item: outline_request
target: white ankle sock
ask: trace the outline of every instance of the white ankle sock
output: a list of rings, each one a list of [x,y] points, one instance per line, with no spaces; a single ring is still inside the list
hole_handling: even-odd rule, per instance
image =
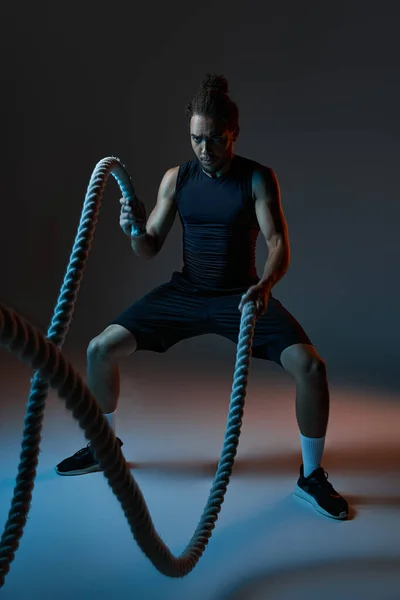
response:
[[[113,429],[113,430],[115,434],[115,410],[114,412],[106,414],[104,414],[111,428]]]
[[[300,432],[303,462],[304,470],[304,476],[307,477],[316,469],[320,467],[321,465],[325,442],[325,436],[320,438],[310,438],[303,436]]]

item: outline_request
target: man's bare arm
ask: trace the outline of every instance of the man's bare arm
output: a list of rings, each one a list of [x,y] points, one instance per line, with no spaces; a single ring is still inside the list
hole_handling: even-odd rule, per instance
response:
[[[268,248],[268,256],[260,282],[273,286],[283,277],[289,268],[290,260],[290,247],[287,223],[282,209],[279,184],[275,174],[271,169],[265,168],[261,168],[256,170],[253,176],[253,193],[255,200],[255,207],[257,219],[262,233],[266,241]]]
[[[168,170],[165,174],[162,180],[158,191],[157,202],[148,219],[146,225],[146,234],[141,236],[131,238],[131,245],[133,250],[139,257],[150,259],[157,255],[161,249],[174,222],[177,211],[175,199],[175,193],[179,167],[175,167]]]

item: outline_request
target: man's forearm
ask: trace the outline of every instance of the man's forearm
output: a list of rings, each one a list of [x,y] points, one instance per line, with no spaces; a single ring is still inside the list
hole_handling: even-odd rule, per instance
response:
[[[143,258],[149,259],[154,257],[158,252],[158,247],[156,238],[146,232],[145,234],[131,237],[131,245],[132,249],[138,257]]]
[[[260,282],[262,284],[270,285],[271,289],[286,273],[289,267],[290,261],[290,253],[288,247],[284,244],[279,244],[274,248],[270,249],[269,253]]]

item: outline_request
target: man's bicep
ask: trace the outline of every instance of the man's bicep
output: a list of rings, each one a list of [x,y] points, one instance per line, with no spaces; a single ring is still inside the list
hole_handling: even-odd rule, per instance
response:
[[[147,232],[151,235],[158,238],[161,245],[164,241],[172,226],[177,212],[177,208],[175,198],[176,185],[179,167],[175,167],[166,172],[161,182],[158,193],[156,204],[147,221]]]
[[[264,168],[256,171],[253,177],[253,192],[255,200],[255,209],[257,218],[261,231],[268,243],[275,238],[280,238],[286,242],[288,238],[287,223],[282,209],[279,183],[275,174],[271,169]]]

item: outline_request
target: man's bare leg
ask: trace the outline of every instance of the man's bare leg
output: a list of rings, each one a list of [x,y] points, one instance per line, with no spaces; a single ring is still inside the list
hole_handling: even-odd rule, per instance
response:
[[[319,467],[322,459],[329,416],[330,399],[325,364],[311,345],[303,344],[296,344],[289,347],[282,352],[281,361],[283,368],[294,377],[296,384],[296,416],[301,436],[305,477],[309,475],[314,469]]]
[[[110,425],[115,433],[115,411],[117,407],[119,395],[119,375],[118,362],[136,351],[137,345],[135,338],[127,329],[118,325],[111,325],[90,342],[87,353],[87,380],[89,389],[95,397]],[[56,466],[56,472],[60,475],[79,475],[99,471],[100,467],[89,445],[64,460]]]
[[[91,341],[88,347],[87,354],[87,382],[90,390],[100,405],[104,414],[108,415],[115,412],[117,407],[120,389],[120,382],[118,362],[122,359],[134,353],[136,349],[137,345],[135,337],[126,329],[119,325],[110,325],[98,336]]]

